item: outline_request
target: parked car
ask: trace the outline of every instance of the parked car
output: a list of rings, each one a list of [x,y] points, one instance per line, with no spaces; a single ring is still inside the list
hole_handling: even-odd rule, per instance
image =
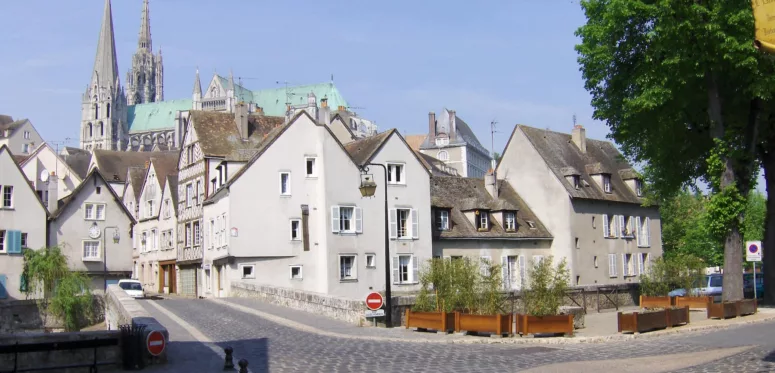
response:
[[[712,296],[715,302],[720,301],[722,292],[723,275],[717,274],[704,276],[702,283],[696,284],[692,291],[692,295],[707,296]],[[676,289],[668,293],[669,296],[686,296],[687,293],[686,289]]]
[[[744,293],[746,297],[753,298],[754,294],[753,285],[753,273],[748,273],[744,275]],[[764,293],[763,277],[763,273],[756,273],[756,294],[757,298],[762,298]]]
[[[118,282],[119,287],[120,287],[130,296],[134,298],[144,298],[145,294],[141,283],[137,280],[127,279],[123,279]]]

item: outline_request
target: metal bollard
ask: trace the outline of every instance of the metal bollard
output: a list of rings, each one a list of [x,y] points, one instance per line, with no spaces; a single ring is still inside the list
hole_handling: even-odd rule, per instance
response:
[[[224,348],[225,355],[225,359],[224,370],[234,370],[234,366],[232,354],[233,354],[233,348],[229,346]]]
[[[239,367],[240,367],[239,372],[240,373],[248,373],[248,368],[247,370],[248,365],[248,361],[245,359],[240,359],[238,363]]]

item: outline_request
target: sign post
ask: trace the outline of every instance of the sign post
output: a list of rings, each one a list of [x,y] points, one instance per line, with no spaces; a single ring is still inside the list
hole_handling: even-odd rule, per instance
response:
[[[747,241],[746,244],[746,260],[753,263],[753,283],[754,299],[757,299],[757,294],[756,271],[756,262],[761,262],[762,256],[761,241]]]
[[[380,293],[376,292],[372,292],[366,296],[366,305],[368,309],[365,313],[365,318],[373,318],[374,323],[376,327],[376,318],[385,316],[385,310],[382,308],[384,304],[384,299]]]
[[[153,356],[159,356],[164,350],[166,346],[166,341],[163,334],[159,330],[154,330],[149,333],[147,337],[146,346],[149,353]]]

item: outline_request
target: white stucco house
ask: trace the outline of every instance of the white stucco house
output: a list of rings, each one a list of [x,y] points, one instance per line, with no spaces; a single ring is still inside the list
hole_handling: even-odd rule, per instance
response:
[[[48,216],[48,212],[28,182],[23,172],[14,159],[7,145],[0,145],[0,211],[0,302],[12,300],[26,299],[26,295],[21,291],[23,283],[22,276],[24,265],[22,248],[40,249],[46,246],[46,220]]]
[[[90,159],[90,155],[84,155],[80,153],[66,156],[68,162],[46,143],[41,143],[20,165],[27,178],[32,184],[37,194],[44,204],[48,205],[49,198],[55,201],[69,196],[82,181],[85,176],[86,167]],[[56,208],[56,204],[53,205],[52,213]],[[71,165],[81,167],[74,169]]]
[[[418,290],[418,266],[431,257],[430,173],[395,129],[343,145],[329,126],[319,123],[306,112],[300,112],[288,123],[270,132],[251,161],[239,171],[227,178],[225,173],[214,174],[213,192],[204,202],[204,285],[200,295],[208,297],[229,296],[231,285],[240,282],[258,284],[354,299],[359,299],[371,291],[380,291],[385,289],[385,266],[391,266],[393,292]],[[389,232],[390,258],[386,261],[384,251],[385,225],[384,188],[386,180],[382,168],[370,165],[369,172],[379,184],[374,198],[363,198],[359,190],[361,174],[359,167],[371,163],[385,164],[389,169],[387,187],[389,199]]]
[[[642,179],[611,142],[587,139],[584,128],[578,125],[568,134],[518,124],[514,129],[496,170],[497,178],[506,181],[524,200],[553,236],[551,251],[556,260],[566,258],[570,266],[572,285],[604,285],[634,283],[638,281],[638,275],[645,271],[651,261],[662,255],[661,226],[658,206],[645,206],[642,197]]]
[[[120,198],[98,170],[92,170],[70,196],[59,201],[59,207],[49,218],[49,229],[48,246],[58,245],[68,258],[68,264],[72,270],[82,271],[92,277],[92,290],[98,293],[103,291],[106,284],[114,283],[123,278],[130,278],[132,271],[132,228],[136,221],[124,206]]]
[[[0,146],[4,145],[8,147],[14,155],[29,155],[39,144],[44,143],[41,136],[28,119],[13,120],[12,116],[4,115],[0,115]]]

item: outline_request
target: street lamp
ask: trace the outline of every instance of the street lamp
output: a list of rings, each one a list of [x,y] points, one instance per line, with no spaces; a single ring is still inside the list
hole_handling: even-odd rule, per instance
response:
[[[377,185],[373,179],[373,175],[369,174],[369,166],[378,166],[383,169],[385,178],[384,191],[384,222],[385,226],[384,237],[384,255],[385,277],[385,307],[386,305],[385,323],[388,328],[392,326],[392,298],[391,293],[390,270],[389,264],[390,262],[389,239],[389,215],[387,189],[387,168],[384,164],[369,163],[360,167],[361,174],[361,182],[359,189],[363,197],[373,197],[377,189]]]
[[[106,239],[105,241],[106,234],[106,230],[109,228],[114,229],[113,240],[113,244],[118,244],[120,240],[119,228],[116,226],[107,226],[103,228],[102,240],[103,252],[103,262],[104,266],[103,270],[104,286],[104,290],[107,291],[107,260]],[[94,228],[99,229],[97,224],[95,221],[92,226]]]

